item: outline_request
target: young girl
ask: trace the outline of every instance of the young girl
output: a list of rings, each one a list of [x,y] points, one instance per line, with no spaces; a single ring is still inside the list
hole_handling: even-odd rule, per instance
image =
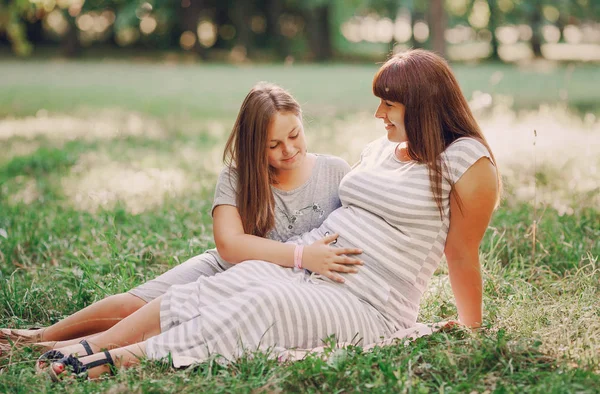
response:
[[[160,276],[126,293],[111,296],[99,301],[47,328],[38,330],[4,330],[5,336],[24,337],[37,341],[57,341],[77,338],[106,330],[122,319],[163,294],[172,286],[193,282],[200,277],[208,277],[224,271],[243,260],[260,259],[292,267],[294,247],[280,242],[319,226],[331,212],[340,206],[338,187],[340,181],[350,168],[346,162],[337,157],[307,153],[300,106],[288,92],[273,84],[261,83],[252,88],[243,103],[225,149],[224,160],[227,165],[218,178],[212,210],[215,242],[219,251],[212,249],[190,259]],[[355,248],[342,249],[329,247],[328,243],[336,238],[332,235],[317,242],[306,250],[312,261],[306,268],[335,280],[343,280],[336,272],[356,272],[354,266],[361,261],[342,255],[359,253]]]
[[[336,248],[362,248],[363,267],[354,275],[341,274],[347,280],[342,283],[256,260],[238,264],[223,274],[170,288],[161,298],[153,301],[109,330],[90,340],[93,351],[111,350],[80,358],[71,355],[53,364],[48,373],[55,379],[69,374],[67,366],[83,376],[95,377],[109,369],[106,364],[125,367],[136,364],[141,356],[159,360],[169,356],[176,367],[204,361],[216,354],[230,360],[237,357],[246,349],[277,347],[292,348],[311,348],[321,345],[322,339],[335,334],[339,342],[370,343],[416,323],[420,299],[445,252],[460,322],[469,327],[478,327],[482,322],[482,288],[478,248],[498,200],[500,184],[494,158],[449,67],[443,59],[428,51],[415,50],[393,56],[378,70],[373,82],[373,92],[380,100],[375,116],[383,121],[387,135],[366,146],[359,163],[340,183],[341,207],[335,210],[320,227],[295,239],[296,263],[300,267],[311,264],[311,257],[302,254],[303,248],[328,233],[340,233]],[[64,354],[86,354],[80,344],[61,349]]]

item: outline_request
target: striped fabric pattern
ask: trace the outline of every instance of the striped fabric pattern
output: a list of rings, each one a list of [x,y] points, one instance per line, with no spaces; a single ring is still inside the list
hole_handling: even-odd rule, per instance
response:
[[[207,278],[200,278],[197,282],[173,287],[166,293],[161,303],[161,334],[147,340],[146,351],[149,358],[160,359],[171,354],[174,366],[181,367],[205,360],[217,354],[228,360],[236,359],[246,350],[267,349],[274,346],[289,348],[311,348],[323,344],[323,339],[331,335],[340,341],[365,344],[379,340],[387,334],[384,323],[375,309],[352,296],[345,288],[327,283],[316,283],[306,271],[284,268],[264,261],[247,261],[231,268],[226,273]]]
[[[361,156],[361,160],[340,183],[340,198],[343,206],[331,214],[321,227],[306,234],[298,242],[309,243],[321,237],[325,232],[339,233],[337,247],[359,247],[363,249],[362,260],[366,262],[357,275],[346,275],[346,286],[359,298],[377,308],[395,331],[414,326],[418,313],[420,299],[442,257],[449,226],[449,213],[451,185],[448,180],[444,180],[442,186],[443,217],[440,213],[431,191],[427,166],[413,161],[401,162],[394,154],[397,145],[382,137],[368,145]],[[460,138],[448,147],[443,155],[451,182],[456,183],[469,167],[482,157],[491,158],[487,148],[477,140],[470,138]]]
[[[393,153],[397,145],[382,138],[371,143],[364,151],[361,160],[339,185],[342,207],[333,212],[320,227],[290,241],[294,243],[309,244],[329,233],[339,233],[336,247],[358,247],[364,250],[360,257],[365,263],[356,274],[345,274],[346,283],[339,284],[319,276],[258,261],[244,262],[212,278],[202,278],[193,284],[171,287],[161,305],[161,334],[147,340],[147,353],[150,358],[161,358],[171,353],[175,365],[185,365],[205,360],[212,354],[219,354],[228,359],[236,358],[244,348],[252,350],[269,346],[311,348],[322,345],[322,339],[334,334],[341,343],[360,339],[365,344],[377,341],[381,337],[415,325],[421,297],[442,256],[449,225],[450,182],[443,181],[443,213],[441,217],[430,188],[427,166],[413,162],[400,162]],[[452,182],[457,182],[467,169],[479,159],[490,155],[484,145],[474,139],[462,138],[450,145],[443,154]]]

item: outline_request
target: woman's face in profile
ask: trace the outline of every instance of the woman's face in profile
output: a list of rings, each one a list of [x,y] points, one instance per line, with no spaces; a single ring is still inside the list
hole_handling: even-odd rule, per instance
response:
[[[387,132],[387,137],[390,142],[406,142],[407,139],[404,121],[405,111],[405,106],[400,103],[381,99],[375,114],[375,117],[384,121],[385,128]]]

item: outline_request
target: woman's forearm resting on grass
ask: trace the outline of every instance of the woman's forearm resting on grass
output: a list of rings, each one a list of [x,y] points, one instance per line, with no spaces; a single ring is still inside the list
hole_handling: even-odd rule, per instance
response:
[[[448,259],[448,263],[450,274],[450,280],[459,316],[459,321],[466,326],[473,328],[479,327],[482,323],[482,279],[480,269],[479,257],[475,256],[466,256],[460,259]]]

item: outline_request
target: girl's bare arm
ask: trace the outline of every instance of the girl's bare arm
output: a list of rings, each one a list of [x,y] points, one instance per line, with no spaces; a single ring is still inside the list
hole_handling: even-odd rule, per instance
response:
[[[222,258],[233,264],[248,260],[263,260],[287,267],[293,267],[295,245],[280,242],[244,233],[241,217],[236,207],[228,205],[218,205],[213,212],[213,230],[216,247]],[[361,253],[360,249],[348,248],[335,248],[327,246],[338,236],[333,234],[304,248],[303,267],[326,276],[331,279],[343,283],[343,279],[337,272],[355,273],[356,269],[353,265],[362,264],[361,260],[343,255]]]

